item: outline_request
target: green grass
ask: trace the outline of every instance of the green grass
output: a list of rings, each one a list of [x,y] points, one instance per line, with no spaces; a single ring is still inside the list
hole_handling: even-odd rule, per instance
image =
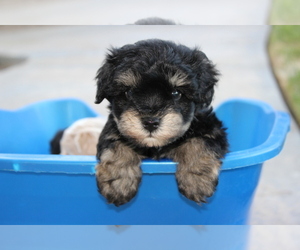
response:
[[[279,24],[283,24],[287,25],[294,24],[300,24],[300,1],[298,0],[273,0],[272,5],[272,7],[270,15],[270,24],[276,25]]]
[[[279,26],[273,26],[270,36],[268,50],[274,72],[284,96],[287,103],[295,119],[300,127],[300,26],[292,25],[281,25]]]
[[[298,71],[294,76],[290,78],[290,81],[288,87],[288,91],[290,94],[291,101],[293,104],[293,106],[294,112],[297,117],[298,124],[300,125],[300,71]]]

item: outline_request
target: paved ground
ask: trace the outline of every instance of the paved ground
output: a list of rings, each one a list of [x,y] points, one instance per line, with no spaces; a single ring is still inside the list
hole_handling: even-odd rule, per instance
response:
[[[168,0],[164,1],[158,0],[128,0],[124,1],[120,0],[107,1],[103,0],[42,0],[44,1],[30,0],[25,1],[19,0],[0,0],[0,24],[26,25],[47,24],[60,25],[64,24],[79,25],[87,24],[114,25],[132,24],[137,20],[142,18],[156,16],[174,20],[175,22],[183,24],[211,25],[241,25],[266,24],[267,20],[266,10],[269,6],[271,0],[253,0],[249,1],[231,0],[213,0],[209,1],[201,0]]]
[[[50,98],[67,97],[77,97],[84,100],[101,113],[106,114],[106,104],[94,105],[95,85],[94,77],[107,49],[110,45],[117,46],[148,38],[157,38],[173,40],[190,46],[199,45],[209,58],[215,62],[222,73],[222,77],[216,92],[214,106],[227,99],[233,97],[255,98],[266,101],[276,109],[287,111],[270,69],[265,49],[269,26],[182,26],[147,27],[135,26],[76,26],[70,27],[63,26],[59,27],[4,28],[0,30],[0,54],[8,56],[19,56],[28,58],[24,63],[0,71],[0,108],[5,109],[16,109],[33,102]],[[293,122],[284,148],[281,154],[275,158],[266,162],[262,174],[261,179],[253,205],[250,223],[254,225],[295,225],[300,224],[300,186],[299,177],[300,173],[298,156],[300,145],[300,134]],[[252,231],[251,249],[263,249],[254,247],[261,245],[270,246],[280,239],[274,239],[268,243],[273,234],[278,235],[292,247],[296,244],[294,239],[296,234],[295,227],[267,227],[255,226]]]

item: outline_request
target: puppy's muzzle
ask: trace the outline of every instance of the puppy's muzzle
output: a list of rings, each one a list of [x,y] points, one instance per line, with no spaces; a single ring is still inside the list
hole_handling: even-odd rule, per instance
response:
[[[156,130],[158,128],[160,124],[160,118],[154,117],[145,117],[143,118],[142,119],[142,123],[144,128],[150,132],[152,132]]]

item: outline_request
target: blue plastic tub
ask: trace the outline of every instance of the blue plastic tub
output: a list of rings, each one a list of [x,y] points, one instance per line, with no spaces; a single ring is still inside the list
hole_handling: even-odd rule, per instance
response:
[[[79,99],[63,99],[40,102],[15,111],[0,110],[0,224],[25,224],[35,225],[39,224],[98,225],[198,225],[247,224],[249,212],[256,187],[258,183],[262,166],[265,161],[277,155],[282,149],[289,126],[289,116],[285,113],[276,111],[268,105],[260,101],[240,99],[228,100],[217,109],[217,115],[225,124],[228,129],[231,152],[227,154],[221,169],[219,184],[216,193],[210,198],[208,203],[200,206],[182,196],[178,191],[175,178],[176,163],[167,160],[159,161],[145,160],[142,165],[143,175],[139,191],[136,197],[129,203],[118,208],[113,205],[107,204],[105,200],[97,191],[94,173],[94,167],[97,160],[92,156],[62,156],[49,154],[49,142],[57,130],[64,128],[80,118],[99,115]]]
[[[86,226],[60,226],[43,226],[45,225],[25,226],[16,225],[14,226],[0,226],[1,244],[1,249],[6,250],[100,250],[186,250],[239,250],[247,248],[247,236],[251,230],[251,226],[239,225],[234,225],[226,226],[222,225],[192,226],[188,225],[172,226],[145,225],[123,226],[107,225],[93,226],[90,225]]]

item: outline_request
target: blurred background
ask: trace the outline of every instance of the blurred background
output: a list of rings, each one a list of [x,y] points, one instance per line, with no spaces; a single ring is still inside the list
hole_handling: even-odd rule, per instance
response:
[[[0,19],[0,24],[25,25],[23,24],[33,25],[37,24],[42,25],[114,25],[134,24],[137,20],[155,16],[171,19],[177,23],[188,25],[220,25],[218,24],[232,25],[265,24],[267,20],[264,11],[270,4],[270,0],[253,0],[249,1],[229,0],[213,0],[209,1],[199,0],[176,0],[172,1],[150,0],[128,0],[126,1],[116,0],[109,1],[101,0],[20,0],[1,0]]]
[[[299,24],[299,0],[246,0],[242,1],[236,0],[212,0],[208,1],[202,0],[176,0],[172,1],[148,0],[129,0],[125,1],[117,0],[110,1],[100,0],[0,0],[0,24],[5,25],[115,25],[134,24],[137,20],[149,17],[161,17],[172,20],[178,24],[193,25],[244,25],[287,24],[294,25]],[[268,11],[272,8],[272,12]]]
[[[232,97],[253,98],[265,101],[276,109],[290,113],[292,118],[291,129],[281,154],[265,163],[252,208],[250,223],[251,227],[249,249],[299,249],[300,245],[300,162],[298,158],[300,145],[299,119],[300,115],[300,27],[300,0],[259,0],[246,1],[228,0],[198,1],[194,0],[178,1],[126,1],[126,5],[122,1],[72,0],[46,0],[40,1],[0,0],[0,109],[14,110],[37,101],[54,98],[75,97],[82,99],[101,114],[107,114],[106,103],[95,105],[94,100],[96,87],[94,77],[103,60],[108,48],[151,38],[159,38],[185,44],[190,47],[199,46],[216,65],[222,74],[217,88],[213,105],[217,106],[222,102]],[[160,17],[181,25],[130,25],[149,17]]]

